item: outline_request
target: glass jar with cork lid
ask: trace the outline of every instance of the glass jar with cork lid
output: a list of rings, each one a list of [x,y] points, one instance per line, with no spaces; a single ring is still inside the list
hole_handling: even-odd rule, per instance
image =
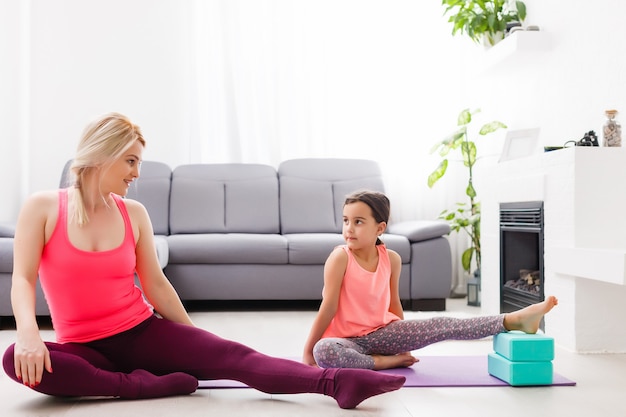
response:
[[[604,124],[603,129],[603,146],[608,147],[621,147],[621,127],[620,123],[616,120],[617,110],[606,110],[605,113],[607,119]]]

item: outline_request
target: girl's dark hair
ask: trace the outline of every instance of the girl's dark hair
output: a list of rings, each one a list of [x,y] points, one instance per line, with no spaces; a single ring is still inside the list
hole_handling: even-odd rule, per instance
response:
[[[380,192],[368,190],[361,190],[348,195],[345,200],[344,205],[360,202],[364,203],[370,207],[373,217],[377,223],[384,222],[388,224],[390,215],[390,202],[387,196]],[[378,238],[376,244],[378,245],[384,243]]]

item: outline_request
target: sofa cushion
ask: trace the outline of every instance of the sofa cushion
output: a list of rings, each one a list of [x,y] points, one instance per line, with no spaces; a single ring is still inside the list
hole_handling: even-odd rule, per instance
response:
[[[139,201],[146,207],[151,219],[155,234],[165,235],[169,233],[169,205],[171,181],[172,172],[170,167],[164,163],[152,161],[143,161],[141,167],[139,179],[133,183],[128,192],[127,197]]]
[[[284,264],[288,263],[287,238],[277,234],[240,234],[236,233],[228,234],[212,233],[208,234],[183,234],[171,235],[167,237],[169,248],[169,264],[249,264],[253,263],[262,264]]]
[[[173,172],[170,202],[170,234],[189,233],[279,233],[278,181],[276,171],[272,166],[258,164],[193,164],[176,167]]]
[[[322,158],[310,158],[287,160],[280,164],[278,170],[280,189],[280,216],[281,230],[282,234],[303,233],[340,233],[342,224],[342,211],[346,195],[358,190],[367,189],[384,192],[384,187],[380,169],[376,161],[356,159]]]
[[[289,252],[289,264],[308,264],[312,265],[319,264],[324,264],[329,255],[336,246],[344,244],[345,242],[341,234],[333,233],[301,233],[297,234],[290,234],[284,235],[288,242]]]

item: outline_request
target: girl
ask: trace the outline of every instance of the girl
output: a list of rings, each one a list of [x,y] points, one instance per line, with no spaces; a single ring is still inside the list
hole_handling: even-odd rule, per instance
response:
[[[304,348],[303,363],[324,368],[360,368],[376,370],[399,367],[409,367],[419,360],[409,352],[436,342],[448,339],[464,340],[477,339],[511,330],[518,330],[536,334],[543,316],[557,304],[557,299],[551,295],[544,301],[513,313],[487,317],[464,319],[441,317],[423,320],[404,320],[398,287],[401,265],[400,256],[395,252],[387,249],[379,237],[386,229],[390,211],[390,202],[384,194],[370,191],[363,191],[352,194],[346,198],[343,210],[343,234],[346,244],[334,249],[325,263],[323,299]]]
[[[199,379],[235,379],[266,393],[319,393],[333,397],[341,408],[353,408],[368,397],[401,388],[406,379],[364,370],[325,370],[313,368],[297,362],[269,357],[241,344],[226,340],[194,326],[175,291],[160,268],[154,247],[153,231],[146,209],[139,202],[122,198],[139,175],[145,141],[139,128],[122,115],[113,113],[102,117],[87,128],[80,142],[71,169],[76,181],[71,188],[37,193],[26,201],[19,216],[14,241],[14,267],[11,296],[18,340],[4,352],[3,367],[9,377],[38,392],[56,396],[109,396],[130,399],[189,394],[196,390]],[[38,276],[48,302],[57,342],[45,342],[41,339],[35,315],[35,289]],[[134,284],[135,273],[139,278],[144,294]]]

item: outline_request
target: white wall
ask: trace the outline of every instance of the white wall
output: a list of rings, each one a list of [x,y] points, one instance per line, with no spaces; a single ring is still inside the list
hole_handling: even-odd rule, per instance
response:
[[[501,120],[513,128],[541,126],[543,144],[558,145],[569,139],[579,139],[586,130],[601,130],[604,109],[612,107],[626,111],[624,73],[626,59],[619,48],[626,31],[620,20],[626,10],[626,3],[614,0],[555,2],[528,0],[528,23],[540,25],[549,37],[547,51],[486,72],[476,70],[485,51],[467,40],[445,41],[449,27],[423,34],[424,20],[441,19],[442,7],[436,2],[421,3],[407,0],[394,0],[384,5],[376,1],[344,3],[336,9],[335,24],[344,16],[347,37],[337,40],[338,44],[357,48],[344,55],[329,53],[340,64],[332,82],[346,81],[342,86],[355,97],[351,103],[345,94],[340,101],[329,102],[329,123],[335,135],[355,134],[381,146],[381,153],[398,153],[398,162],[411,178],[390,178],[390,193],[417,207],[424,200],[438,201],[428,212],[417,208],[405,210],[402,215],[434,216],[452,200],[449,187],[427,190],[424,175],[415,172],[425,167],[415,167],[411,155],[427,151],[434,142],[452,130],[458,111],[463,107],[481,107],[486,118]],[[6,180],[0,183],[0,221],[13,221],[25,196],[37,190],[55,187],[64,162],[70,158],[85,123],[108,110],[124,112],[142,127],[149,141],[144,158],[160,160],[174,166],[190,161],[191,132],[189,115],[192,91],[192,42],[190,30],[193,2],[169,0],[0,0],[0,175]],[[397,30],[385,31],[366,20],[350,20],[350,11],[356,7],[367,16],[381,14],[387,23],[397,21]],[[362,102],[372,98],[371,114],[346,111],[353,106],[367,107]],[[394,61],[388,65],[368,61],[368,47],[381,59]],[[497,153],[502,144],[501,137],[487,146],[487,154]],[[356,94],[367,84],[372,85],[371,97]],[[389,150],[383,137],[387,134],[397,139]],[[387,88],[383,82],[393,70],[394,83]],[[366,70],[376,64],[368,74],[348,71],[352,68]],[[358,60],[350,67],[351,56]]]
[[[151,139],[145,154],[146,159],[166,160],[174,164],[187,160],[184,147],[174,146],[187,130],[185,113],[188,91],[188,55],[189,43],[186,23],[189,19],[186,3],[173,0],[118,0],[96,1],[68,0],[34,0],[30,1],[0,0],[0,61],[7,70],[0,78],[0,105],[2,126],[0,175],[5,179],[1,185],[0,221],[14,221],[24,197],[36,190],[57,187],[64,162],[71,158],[83,128],[89,121],[106,112],[117,111],[125,114],[142,127],[145,136]]]
[[[19,92],[22,82],[20,74],[20,48],[22,39],[20,31],[20,3],[14,1],[0,0],[0,177],[4,179],[0,186],[0,221],[12,220],[16,214],[17,207],[21,200],[19,180],[22,176],[20,160],[20,109],[22,105]]]

